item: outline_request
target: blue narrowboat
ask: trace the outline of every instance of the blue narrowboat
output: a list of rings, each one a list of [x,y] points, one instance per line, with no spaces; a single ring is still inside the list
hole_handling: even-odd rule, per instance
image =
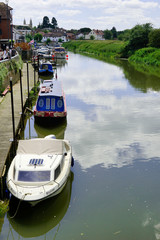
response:
[[[39,71],[39,75],[45,76],[52,75],[53,75],[54,71],[53,70],[52,64],[48,61],[49,62],[43,62],[40,64]]]
[[[61,82],[56,80],[44,80],[43,84],[42,84],[40,89],[39,94],[34,110],[34,116],[36,121],[41,121],[45,120],[49,121],[54,119],[63,119],[65,118],[67,114],[66,105],[65,95],[63,91]]]

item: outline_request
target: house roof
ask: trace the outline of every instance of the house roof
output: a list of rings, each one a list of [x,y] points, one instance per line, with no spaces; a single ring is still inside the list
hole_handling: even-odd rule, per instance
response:
[[[93,31],[94,31],[96,35],[100,35],[103,36],[104,34],[102,30],[98,30],[97,28],[97,30],[93,29]]]
[[[66,34],[62,32],[49,32],[51,33],[46,33],[42,36],[47,37],[59,37],[66,36]]]
[[[7,18],[7,5],[5,3],[1,2],[0,3],[0,14],[1,18]],[[13,10],[13,7],[12,9],[9,5],[8,8],[9,12],[11,10]]]

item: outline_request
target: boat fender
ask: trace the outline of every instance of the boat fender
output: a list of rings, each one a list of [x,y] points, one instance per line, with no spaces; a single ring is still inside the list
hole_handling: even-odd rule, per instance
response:
[[[72,155],[71,165],[73,168],[74,164],[74,159]]]

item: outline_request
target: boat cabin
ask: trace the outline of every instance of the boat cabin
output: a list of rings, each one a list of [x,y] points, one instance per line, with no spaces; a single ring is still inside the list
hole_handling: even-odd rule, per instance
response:
[[[52,140],[46,139],[45,141],[42,139],[32,139],[30,140],[20,140],[19,143],[17,151],[16,160],[14,168],[14,174],[13,178],[16,183],[20,182],[24,184],[24,186],[26,182],[31,184],[32,186],[36,181],[37,185],[38,183],[54,181],[58,178],[63,168],[64,164],[65,150],[65,146],[64,142],[58,140]],[[54,145],[53,146],[53,141],[54,141]]]
[[[36,116],[45,117],[65,117],[66,115],[66,108],[65,97],[62,89],[61,82],[57,81],[49,80],[45,80],[41,86],[38,98],[34,112],[35,117]]]

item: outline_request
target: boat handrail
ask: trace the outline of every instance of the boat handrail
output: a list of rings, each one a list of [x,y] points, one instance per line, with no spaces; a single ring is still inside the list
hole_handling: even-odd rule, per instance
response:
[[[50,183],[55,183],[59,186],[60,185],[57,181],[53,180],[48,182],[47,183],[36,186],[31,186],[33,185],[27,186],[23,185],[23,186],[19,184],[16,184],[12,179],[8,180],[7,184],[8,183],[11,181],[16,187],[17,189],[17,187],[30,188],[36,188],[43,187],[43,188],[47,185],[52,184]]]

